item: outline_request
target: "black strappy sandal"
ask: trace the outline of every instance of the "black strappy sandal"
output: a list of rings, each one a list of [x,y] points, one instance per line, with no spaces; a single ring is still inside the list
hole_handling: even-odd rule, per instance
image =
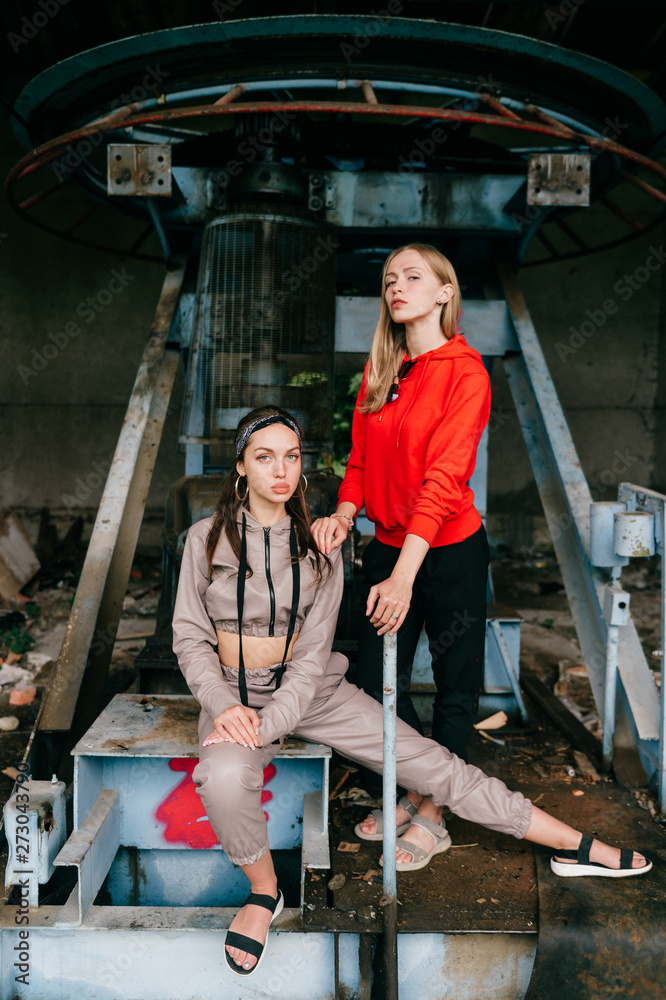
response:
[[[646,859],[646,864],[636,868],[632,867],[633,855],[633,850],[622,848],[620,858],[620,867],[617,869],[589,861],[589,853],[593,843],[593,837],[583,834],[577,850],[565,850],[557,851],[557,857],[570,859],[577,862],[576,864],[569,864],[558,862],[555,857],[551,857],[551,868],[554,873],[563,877],[591,876],[614,877],[625,877],[644,874],[652,868],[652,862]]]
[[[258,969],[263,957],[270,932],[270,925],[283,909],[284,903],[282,891],[278,889],[278,898],[274,899],[268,895],[251,893],[243,905],[251,904],[261,906],[273,912],[264,944],[256,940],[234,931],[227,931],[225,943],[225,953],[226,961],[231,971],[240,976],[250,976]],[[258,959],[252,968],[247,970],[237,965],[226,949],[228,947],[237,948],[250,954]]]

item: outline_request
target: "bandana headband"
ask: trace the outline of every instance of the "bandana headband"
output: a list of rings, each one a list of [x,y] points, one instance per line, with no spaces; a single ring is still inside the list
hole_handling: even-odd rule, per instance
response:
[[[238,460],[244,451],[250,436],[257,430],[278,422],[283,424],[293,430],[301,445],[301,434],[295,422],[289,418],[281,415],[271,415],[271,416],[259,418],[245,427],[235,440],[236,455]]]

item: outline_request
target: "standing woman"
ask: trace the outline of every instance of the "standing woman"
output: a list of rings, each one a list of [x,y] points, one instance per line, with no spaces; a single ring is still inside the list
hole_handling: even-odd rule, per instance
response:
[[[363,566],[368,598],[359,638],[358,685],[380,701],[382,696],[382,634],[398,632],[398,715],[419,732],[423,730],[408,693],[413,659],[421,629],[426,625],[436,690],[431,737],[463,759],[471,733],[483,671],[487,573],[489,553],[486,534],[468,482],[474,469],[477,448],[490,412],[490,381],[480,356],[456,330],[461,310],[460,288],[450,261],[432,246],[416,243],[397,249],[387,258],[383,269],[381,314],[356,404],[352,433],[352,448],[335,516],[318,520],[312,530],[325,555],[345,540],[354,516],[364,505],[369,519],[375,523],[375,537],[364,550]]]
[[[367,606],[359,630],[357,684],[380,702],[382,698],[382,635],[397,633],[397,715],[420,733],[424,732],[409,693],[413,660],[422,627],[427,631],[435,687],[432,738],[465,760],[483,675],[486,616],[486,592],[489,551],[486,534],[468,482],[475,467],[477,447],[490,413],[490,380],[480,356],[457,331],[461,308],[460,288],[451,262],[432,245],[413,243],[396,249],[383,264],[380,316],[354,411],[351,452],[334,516],[317,520],[312,531],[321,551],[327,555],[344,541],[356,515],[364,505],[369,519],[375,523],[375,536],[362,553]],[[407,824],[423,801],[411,792],[398,804],[398,821],[411,841],[432,847],[432,839]],[[369,817],[355,830],[361,838],[381,839],[381,814]],[[399,870],[413,863],[413,856],[399,854]]]
[[[173,619],[173,649],[190,690],[201,706],[198,729],[200,758],[191,775],[216,835],[232,863],[243,868],[252,891],[234,919],[225,938],[225,959],[230,969],[241,977],[253,974],[265,954],[270,925],[284,905],[270,853],[262,801],[263,773],[287,734],[330,745],[355,762],[382,771],[382,706],[344,678],[348,659],[331,649],[343,587],[343,565],[339,548],[328,558],[320,555],[311,532],[301,473],[301,430],[291,415],[271,405],[249,413],[240,422],[235,438],[237,463],[224,482],[216,512],[189,527],[183,553]],[[520,794],[397,720],[397,779],[430,800],[434,820],[423,820],[441,852],[451,846],[447,832],[438,825],[444,803],[465,819],[557,848],[554,864],[559,875],[635,875],[650,870],[644,859],[591,840],[535,807]]]

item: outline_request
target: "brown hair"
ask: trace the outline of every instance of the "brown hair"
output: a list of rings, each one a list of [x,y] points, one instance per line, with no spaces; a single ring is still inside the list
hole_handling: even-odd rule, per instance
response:
[[[206,553],[209,576],[212,571],[212,560],[222,529],[224,531],[236,557],[240,560],[240,537],[237,521],[237,513],[243,502],[238,499],[235,488],[238,475],[235,462],[224,480],[212,524],[206,539]],[[322,561],[326,563],[329,576],[332,570],[330,559],[319,552],[310,528],[311,518],[301,489],[296,491],[285,503],[286,512],[293,518],[298,546],[299,559],[303,559],[309,551],[313,553],[316,565],[316,581],[320,581],[322,574]],[[236,439],[245,427],[256,420],[277,415],[288,418],[298,427],[302,437],[301,428],[292,415],[280,407],[268,405],[253,410],[241,419],[235,433]],[[252,575],[252,571],[248,564],[248,575]],[[236,461],[242,460],[245,450]],[[245,481],[245,477],[240,477],[241,482]],[[240,492],[244,491],[241,485]]]
[[[407,250],[417,250],[431,271],[445,284],[453,284],[454,294],[442,307],[440,318],[441,329],[448,340],[456,334],[461,310],[461,295],[458,281],[452,263],[432,245],[416,242],[399,247],[390,254],[384,263],[381,281],[382,287],[380,316],[375,332],[369,358],[365,398],[359,408],[360,412],[378,412],[385,403],[390,387],[396,376],[406,347],[405,330],[404,324],[393,322],[385,296],[385,280],[391,262],[399,254]]]

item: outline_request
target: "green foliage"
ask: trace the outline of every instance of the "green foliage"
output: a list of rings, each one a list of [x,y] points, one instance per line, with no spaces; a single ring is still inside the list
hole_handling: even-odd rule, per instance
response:
[[[335,375],[333,428],[334,450],[334,458],[336,462],[341,462],[346,459],[351,449],[351,432],[353,415],[355,403],[362,380],[362,371],[353,374],[345,373]]]
[[[328,379],[325,373],[304,371],[292,375],[287,382],[287,386],[292,387],[305,387],[327,383]]]
[[[0,633],[0,645],[11,652],[18,654],[22,654],[31,648],[35,643],[35,639],[29,634],[23,631],[20,626],[15,625],[10,629]]]

